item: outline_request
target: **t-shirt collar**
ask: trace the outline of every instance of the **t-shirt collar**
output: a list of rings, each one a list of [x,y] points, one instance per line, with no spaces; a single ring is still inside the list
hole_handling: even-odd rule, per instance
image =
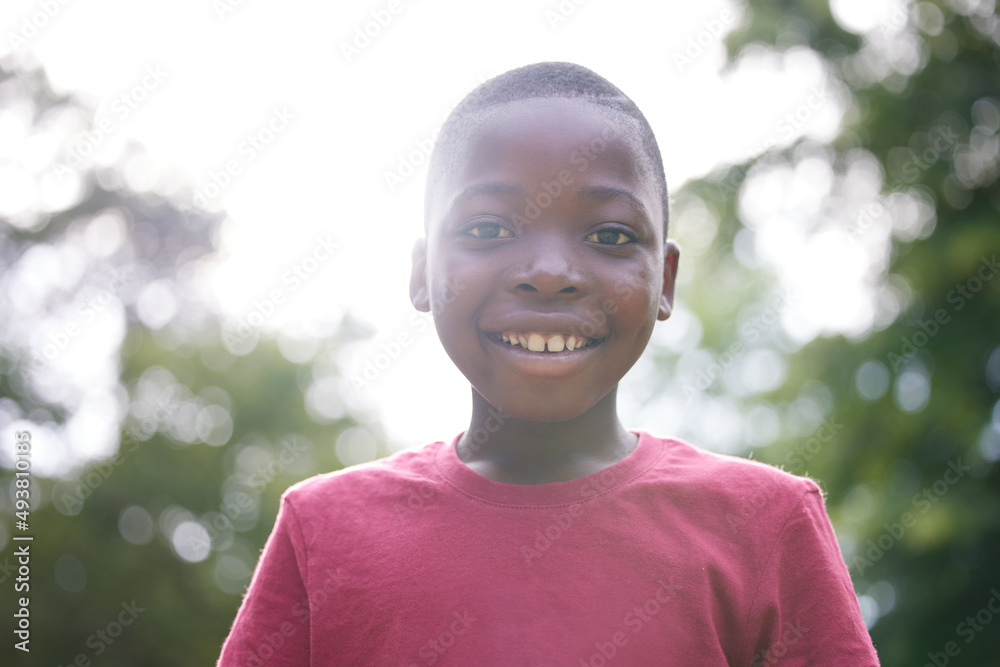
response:
[[[533,485],[522,485],[497,482],[486,477],[470,468],[457,455],[457,443],[462,434],[458,434],[449,444],[441,443],[435,459],[437,469],[445,480],[464,494],[486,503],[522,508],[563,506],[587,501],[611,492],[627,484],[651,467],[662,453],[659,440],[642,431],[632,431],[640,437],[635,449],[620,461],[598,472],[574,480]]]

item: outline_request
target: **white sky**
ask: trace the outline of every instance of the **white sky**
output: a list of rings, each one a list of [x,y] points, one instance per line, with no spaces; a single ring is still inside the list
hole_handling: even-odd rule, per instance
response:
[[[0,28],[0,54],[14,50],[12,34],[27,40],[19,52],[35,54],[59,89],[84,92],[112,128],[102,142],[98,160],[112,161],[117,147],[130,138],[145,144],[157,167],[177,166],[203,187],[232,160],[241,170],[215,199],[231,216],[224,239],[224,257],[211,288],[223,311],[240,318],[275,288],[290,292],[282,275],[316,250],[317,237],[331,235],[340,243],[339,253],[309,277],[269,323],[310,331],[310,322],[350,308],[380,331],[368,349],[353,360],[358,370],[401,331],[417,338],[363,395],[351,398],[378,411],[391,437],[406,446],[450,437],[468,423],[468,387],[439,346],[431,328],[412,324],[407,291],[410,247],[421,232],[423,166],[391,191],[384,177],[432,135],[452,106],[483,79],[517,66],[543,60],[569,60],[592,68],[631,95],[650,121],[659,139],[671,190],[724,162],[738,163],[770,141],[787,144],[802,132],[829,139],[843,112],[834,97],[815,107],[788,130],[781,117],[801,109],[824,82],[818,61],[810,58],[759,58],[722,78],[721,29],[730,29],[743,17],[738,6],[717,0],[703,3],[655,3],[630,1],[469,3],[456,0],[405,1],[369,44],[348,63],[340,46],[391,5],[388,0],[360,3],[246,0],[219,16],[225,0],[178,0],[153,4],[110,0],[69,1],[34,35],[26,25],[42,22],[39,1],[8,0]],[[294,118],[253,159],[241,143],[267,126],[278,110]],[[120,97],[145,81],[144,100],[122,120]],[[575,10],[554,27],[546,13],[561,7]],[[149,77],[149,71],[162,72],[162,81]]]

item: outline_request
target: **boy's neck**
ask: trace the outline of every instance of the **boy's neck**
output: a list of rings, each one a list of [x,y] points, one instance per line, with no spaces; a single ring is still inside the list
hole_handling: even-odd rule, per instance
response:
[[[530,485],[573,480],[599,472],[623,459],[635,449],[639,438],[625,429],[618,419],[616,407],[616,388],[585,413],[570,420],[558,422],[534,422],[519,420],[499,411],[473,390],[473,412],[470,427],[457,442],[457,455],[472,470],[494,481],[511,484]]]

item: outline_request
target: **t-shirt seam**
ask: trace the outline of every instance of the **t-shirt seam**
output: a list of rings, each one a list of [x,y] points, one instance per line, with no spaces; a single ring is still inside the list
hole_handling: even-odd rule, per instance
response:
[[[464,496],[483,504],[511,509],[527,509],[532,510],[543,509],[554,509],[573,506],[583,502],[592,502],[603,496],[621,490],[652,469],[664,454],[665,448],[661,446],[659,451],[644,468],[638,470],[631,476],[623,481],[618,485],[592,495],[582,500],[572,501],[555,504],[539,505],[514,505],[502,503],[482,498],[467,491],[450,480],[441,469],[437,455],[434,456],[434,466],[438,475],[444,482]],[[662,439],[653,438],[662,444]],[[599,475],[602,471],[593,474]],[[445,447],[451,446],[444,443]]]
[[[765,577],[772,559],[777,548],[781,541],[782,536],[791,521],[797,510],[801,507],[806,496],[811,493],[821,493],[818,488],[814,489],[810,488],[805,490],[800,497],[787,516],[778,533],[761,570],[761,573],[754,591],[744,623],[745,628],[744,633],[748,635],[750,622]],[[749,643],[752,638],[747,636],[744,641],[745,644]]]
[[[303,587],[308,596],[308,578],[309,546],[302,529],[301,523],[297,515],[298,513],[290,496],[286,497],[286,503],[289,509],[290,519],[290,523],[294,525],[294,528],[298,534],[299,540],[302,546],[302,566],[298,568],[300,576],[303,580]],[[298,549],[293,541],[293,549],[298,556]],[[290,536],[291,538],[291,533],[292,525],[290,525]]]

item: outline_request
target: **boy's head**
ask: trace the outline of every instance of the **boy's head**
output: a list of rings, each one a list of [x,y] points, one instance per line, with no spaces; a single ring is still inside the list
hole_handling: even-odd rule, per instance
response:
[[[445,122],[430,160],[425,212],[427,237],[416,245],[410,295],[417,309],[434,312],[436,329],[449,355],[484,400],[518,418],[533,421],[561,421],[577,417],[608,395],[640,355],[650,337],[655,320],[670,317],[678,255],[677,247],[666,239],[667,193],[660,153],[650,127],[635,105],[619,89],[586,68],[566,63],[545,63],[516,69],[484,83],[461,102]]]
[[[669,211],[668,192],[660,150],[651,126],[633,101],[609,81],[591,70],[572,63],[549,62],[530,65],[508,71],[483,83],[467,95],[453,110],[441,128],[430,159],[425,197],[425,226],[432,218],[431,207],[442,186],[464,155],[471,137],[484,122],[502,110],[503,105],[519,101],[552,98],[583,100],[601,108],[616,131],[626,137],[638,147],[656,184],[663,215],[663,239],[667,238]],[[591,149],[588,156],[581,146],[582,159],[589,159],[596,149]]]

